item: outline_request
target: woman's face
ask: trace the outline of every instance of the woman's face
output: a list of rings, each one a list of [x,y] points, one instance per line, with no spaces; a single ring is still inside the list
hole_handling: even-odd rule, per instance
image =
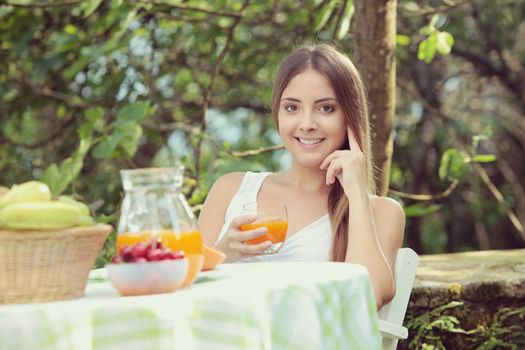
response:
[[[338,149],[345,143],[347,136],[347,126],[340,106],[336,98],[335,92],[325,77],[313,69],[309,69],[297,75],[292,79],[284,90],[281,97],[278,114],[279,132],[284,145],[291,154],[293,161],[306,166],[318,167],[327,155]]]

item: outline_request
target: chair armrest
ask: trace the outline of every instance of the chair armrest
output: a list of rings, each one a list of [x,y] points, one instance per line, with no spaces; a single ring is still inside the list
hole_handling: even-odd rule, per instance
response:
[[[399,339],[406,339],[408,336],[408,332],[407,328],[403,327],[403,326],[382,320],[379,320],[379,326],[380,332],[382,337],[386,338]]]

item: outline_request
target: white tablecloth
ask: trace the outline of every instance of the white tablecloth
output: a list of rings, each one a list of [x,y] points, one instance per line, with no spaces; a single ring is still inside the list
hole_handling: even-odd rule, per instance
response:
[[[223,264],[213,271],[201,273],[196,282],[189,288],[172,293],[134,297],[120,297],[109,283],[104,269],[92,270],[85,297],[74,300],[49,303],[0,306],[0,350],[60,349],[99,350],[127,349],[172,349],[260,349],[335,350],[358,349],[372,350],[382,348],[374,299],[366,269],[359,265],[343,263],[252,263],[248,264]]]

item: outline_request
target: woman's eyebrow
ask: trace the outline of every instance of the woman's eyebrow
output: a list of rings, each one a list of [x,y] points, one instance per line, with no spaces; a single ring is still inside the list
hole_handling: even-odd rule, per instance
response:
[[[338,100],[332,97],[326,97],[313,101],[316,103],[328,101],[332,101],[331,100],[338,102],[336,101]],[[281,101],[285,101],[285,100],[297,102],[301,102],[299,99],[291,97],[284,97],[286,98],[282,98]]]

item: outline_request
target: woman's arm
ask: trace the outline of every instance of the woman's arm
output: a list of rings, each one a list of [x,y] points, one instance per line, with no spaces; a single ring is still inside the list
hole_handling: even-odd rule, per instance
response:
[[[203,236],[204,243],[209,246],[212,247],[217,240],[221,229],[224,223],[225,214],[231,200],[241,185],[244,173],[240,172],[225,174],[215,182],[209,192],[201,210],[198,220],[198,226]]]
[[[255,216],[240,216],[233,218],[227,231],[221,239],[217,242],[220,231],[224,224],[225,214],[228,207],[234,195],[239,188],[244,176],[244,173],[230,173],[219,178],[210,190],[202,209],[198,221],[198,225],[203,235],[204,243],[209,246],[214,247],[227,255],[225,262],[233,262],[261,253],[271,245],[271,242],[266,241],[259,244],[243,244],[248,240],[258,238],[266,234],[266,228],[262,227],[254,230],[240,231],[239,226],[250,223],[256,219]]]
[[[368,179],[366,162],[366,158],[356,142],[352,132],[348,129],[349,150],[336,150],[325,158],[320,168],[326,170],[326,184],[330,185],[339,181],[349,202],[348,235],[348,241],[345,261],[364,265],[368,270],[372,283],[378,308],[389,302],[395,294],[395,287],[393,269],[397,251],[402,245],[405,221],[405,215],[401,206],[393,200],[385,197],[370,197],[368,190],[368,181],[374,181]]]
[[[395,296],[395,288],[393,270],[397,253],[402,244],[405,222],[405,215],[401,206],[395,200],[385,197],[370,196],[364,192],[355,196],[351,196],[349,211],[348,243],[346,261],[363,265],[368,269],[374,290],[376,303],[378,309],[389,302]]]

